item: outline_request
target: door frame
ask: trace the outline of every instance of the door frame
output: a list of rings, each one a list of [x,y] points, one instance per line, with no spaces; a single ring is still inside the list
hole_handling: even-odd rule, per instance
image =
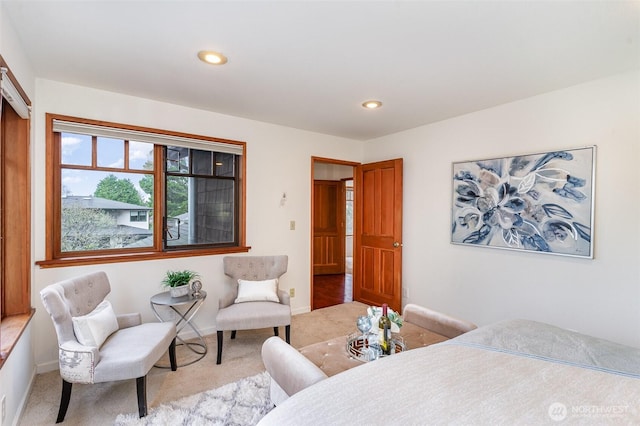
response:
[[[316,163],[347,166],[351,166],[353,170],[353,174],[355,174],[355,168],[362,163],[323,157],[311,156],[311,170],[310,181],[311,207],[310,211],[311,217],[311,225],[309,230],[310,234],[309,238],[310,242],[310,266],[309,270],[310,276],[309,275],[310,289],[310,310],[313,310],[314,286],[314,270],[313,272],[314,249],[313,238],[315,218],[314,207],[315,200],[314,191],[315,167]],[[356,231],[356,224],[354,220],[354,235]],[[355,255],[353,268],[355,268]],[[358,189],[354,187],[354,192]]]

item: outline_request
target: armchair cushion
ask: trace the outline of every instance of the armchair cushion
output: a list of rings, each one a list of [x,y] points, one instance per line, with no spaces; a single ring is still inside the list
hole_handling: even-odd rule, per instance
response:
[[[280,302],[277,293],[278,278],[271,279],[260,281],[254,281],[238,279],[238,295],[234,302],[234,303],[238,303],[256,301],[267,301],[279,303]]]
[[[232,305],[219,311],[216,318],[216,324],[217,330],[247,330],[290,325],[291,321],[291,313],[290,306],[277,303],[265,302],[246,302]]]
[[[150,322],[134,327],[121,329],[108,338],[100,349],[100,362],[96,364],[94,374],[94,382],[96,383],[129,379],[145,376],[157,361],[163,356],[176,334],[175,324],[171,322]]]
[[[119,329],[118,321],[111,305],[109,301],[104,300],[92,311],[85,315],[77,316],[72,318],[74,332],[78,341],[84,346],[101,347],[105,340],[114,332]]]

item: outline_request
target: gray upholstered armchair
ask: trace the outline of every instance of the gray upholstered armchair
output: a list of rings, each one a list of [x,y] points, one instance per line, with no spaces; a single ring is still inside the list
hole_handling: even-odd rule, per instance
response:
[[[103,272],[96,272],[50,285],[41,291],[41,300],[53,321],[58,340],[60,373],[62,378],[62,391],[57,423],[63,422],[68,407],[71,393],[72,383],[90,384],[136,378],[138,406],[140,418],[147,415],[146,386],[146,374],[169,348],[171,370],[176,371],[175,345],[176,333],[175,324],[171,322],[142,324],[140,314],[115,315],[109,302],[104,300],[111,290],[107,275]]]
[[[217,365],[222,363],[223,331],[231,331],[231,339],[235,339],[237,330],[260,329],[270,327],[274,327],[274,335],[279,336],[278,327],[285,326],[286,342],[290,343],[290,334],[291,314],[289,293],[279,289],[276,281],[287,271],[288,258],[285,254],[276,256],[227,256],[223,258],[224,273],[233,280],[227,292],[219,301],[219,309],[216,318],[217,340]]]

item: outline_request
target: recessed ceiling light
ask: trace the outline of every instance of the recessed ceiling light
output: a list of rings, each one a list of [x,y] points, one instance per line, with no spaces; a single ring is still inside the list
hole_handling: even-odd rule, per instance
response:
[[[381,101],[373,100],[368,100],[363,103],[362,106],[367,109],[376,109],[381,107],[382,106],[382,102]]]
[[[227,63],[227,58],[222,54],[218,52],[212,51],[198,51],[198,57],[204,62],[215,65],[221,65]]]

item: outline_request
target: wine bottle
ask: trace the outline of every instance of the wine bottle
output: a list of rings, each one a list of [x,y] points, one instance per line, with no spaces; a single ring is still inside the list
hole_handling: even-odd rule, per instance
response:
[[[383,303],[382,308],[382,316],[380,317],[378,326],[379,328],[379,334],[378,332],[380,348],[383,355],[389,355],[391,352],[391,322],[387,315],[388,311],[388,305]]]

